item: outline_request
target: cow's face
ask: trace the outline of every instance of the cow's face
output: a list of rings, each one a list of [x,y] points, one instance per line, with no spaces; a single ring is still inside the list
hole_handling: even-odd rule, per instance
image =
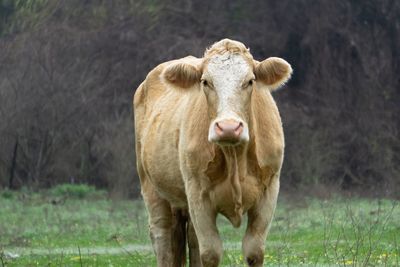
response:
[[[225,53],[215,55],[204,62],[203,71],[201,78],[201,87],[207,98],[209,110],[209,115],[212,120],[209,128],[208,141],[223,145],[233,145],[249,141],[249,133],[248,124],[249,116],[250,96],[254,86],[255,76],[253,69],[252,62],[247,59],[240,54]]]
[[[281,58],[269,58],[261,62],[255,61],[251,58],[240,53],[232,53],[228,51],[224,53],[217,53],[204,59],[203,63],[199,66],[186,63],[179,63],[168,66],[164,72],[163,76],[165,80],[179,87],[188,88],[198,85],[204,93],[207,99],[209,116],[211,120],[208,133],[208,141],[222,145],[235,145],[249,141],[249,119],[252,90],[273,90],[277,88],[287,81],[291,74],[292,70],[289,64]]]

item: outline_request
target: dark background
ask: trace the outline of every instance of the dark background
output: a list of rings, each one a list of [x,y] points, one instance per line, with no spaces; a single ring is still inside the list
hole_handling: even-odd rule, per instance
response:
[[[326,194],[332,191],[354,192],[376,196],[400,197],[400,133],[400,0],[313,0],[223,1],[89,0],[0,0],[0,187],[41,189],[64,183],[89,183],[123,196],[136,197],[139,192],[139,184],[135,169],[132,97],[136,88],[152,68],[164,61],[189,55],[202,56],[206,47],[223,38],[235,39],[247,44],[256,59],[261,60],[271,56],[282,57],[292,64],[294,71],[293,79],[281,90],[274,94],[283,120],[286,139],[286,155],[281,180],[283,191],[305,194]]]

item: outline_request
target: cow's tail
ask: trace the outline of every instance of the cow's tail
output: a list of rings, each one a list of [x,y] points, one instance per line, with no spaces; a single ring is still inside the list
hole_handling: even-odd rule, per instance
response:
[[[179,209],[173,210],[174,218],[174,222],[172,234],[172,246],[174,258],[174,262],[173,266],[186,266],[186,256],[187,230],[188,216],[186,211]]]

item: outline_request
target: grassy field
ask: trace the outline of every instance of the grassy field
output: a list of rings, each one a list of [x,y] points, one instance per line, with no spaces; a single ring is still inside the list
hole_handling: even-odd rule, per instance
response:
[[[83,187],[79,189],[67,186],[40,193],[0,191],[0,266],[155,266],[155,261],[148,236],[146,213],[142,201],[113,201],[107,198],[105,193]],[[293,201],[281,196],[270,234],[266,243],[265,266],[400,266],[400,206],[398,201],[336,197],[328,200],[309,198],[299,201]],[[245,223],[239,229],[235,229],[223,218],[218,219],[220,234],[224,241],[224,250],[223,266],[244,266],[240,249]]]

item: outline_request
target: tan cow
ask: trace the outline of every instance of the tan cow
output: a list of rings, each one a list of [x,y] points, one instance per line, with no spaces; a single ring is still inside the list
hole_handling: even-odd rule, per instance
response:
[[[185,232],[188,232],[189,257],[191,266],[218,266],[222,256],[222,244],[216,225],[216,214],[223,214],[236,228],[241,224],[243,213],[248,213],[247,229],[242,244],[244,258],[249,266],[262,266],[264,257],[264,244],[275,208],[279,189],[279,177],[283,159],[284,139],[280,116],[270,92],[287,82],[293,69],[284,59],[271,57],[261,62],[255,61],[247,48],[240,42],[224,39],[211,46],[205,53],[203,58],[188,57],[163,63],[152,70],[137,90],[134,97],[137,167],[141,182],[142,193],[149,215],[150,235],[159,266],[184,266],[186,246]]]

